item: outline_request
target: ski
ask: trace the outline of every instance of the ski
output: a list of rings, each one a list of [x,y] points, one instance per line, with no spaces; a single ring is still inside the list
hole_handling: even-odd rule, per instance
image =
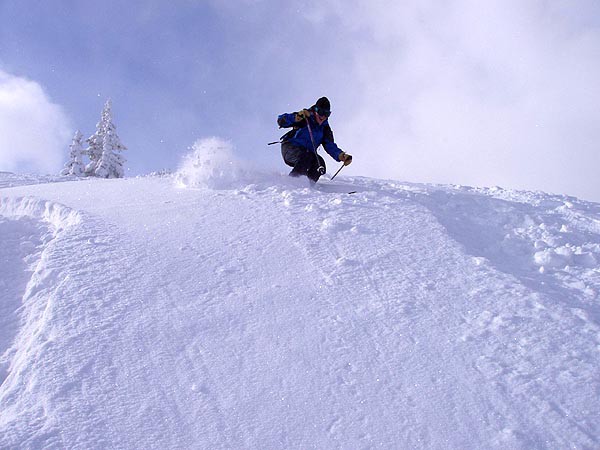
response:
[[[317,183],[312,186],[317,190],[324,192],[329,193],[348,194],[346,195],[354,194],[359,191],[350,189],[354,186],[349,185]]]

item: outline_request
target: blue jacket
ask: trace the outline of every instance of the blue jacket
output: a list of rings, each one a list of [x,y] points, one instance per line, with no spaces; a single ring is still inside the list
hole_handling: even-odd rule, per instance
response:
[[[307,124],[305,118],[297,122],[297,113],[285,113],[278,116],[277,122],[281,128],[295,127],[281,139],[286,142],[305,148],[309,151],[313,152],[313,145]],[[314,147],[317,148],[322,144],[328,154],[337,161],[339,161],[339,156],[342,151],[335,143],[332,131],[327,119],[320,126],[312,114],[308,119],[310,122],[310,127],[314,141]]]

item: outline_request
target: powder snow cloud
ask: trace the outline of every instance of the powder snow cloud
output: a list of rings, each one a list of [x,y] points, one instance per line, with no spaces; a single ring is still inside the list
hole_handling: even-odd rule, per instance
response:
[[[34,81],[19,77],[0,70],[0,170],[10,171],[57,172],[68,155],[68,146],[72,128],[66,115],[60,106],[52,102],[40,84]]]

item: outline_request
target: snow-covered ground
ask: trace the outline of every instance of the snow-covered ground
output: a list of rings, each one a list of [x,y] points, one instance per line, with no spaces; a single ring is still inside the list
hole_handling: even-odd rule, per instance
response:
[[[524,449],[600,448],[600,205],[558,195],[453,186],[437,186],[341,176],[316,190],[284,175],[235,173],[233,178],[195,166],[175,176],[68,182],[6,174],[0,176],[0,448],[321,448]]]

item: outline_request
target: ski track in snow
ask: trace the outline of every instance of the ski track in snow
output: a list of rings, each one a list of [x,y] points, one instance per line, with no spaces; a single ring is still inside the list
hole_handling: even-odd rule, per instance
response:
[[[225,189],[176,189],[170,179],[97,180],[17,187],[32,180],[11,175],[0,192],[1,275],[0,390],[0,448],[74,448],[597,448],[600,444],[600,311],[597,304],[600,287],[600,205],[567,197],[490,189],[409,184],[358,178],[326,183],[319,192],[283,178]]]

